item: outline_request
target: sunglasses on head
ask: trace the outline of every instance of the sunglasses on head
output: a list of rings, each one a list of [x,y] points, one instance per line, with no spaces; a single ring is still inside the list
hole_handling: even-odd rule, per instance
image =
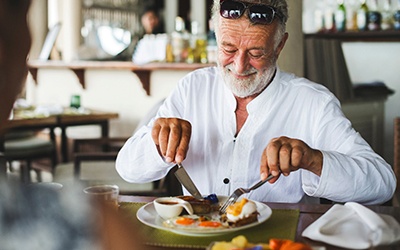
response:
[[[251,22],[255,24],[271,24],[275,17],[275,15],[279,16],[276,10],[272,6],[257,4],[251,4],[238,1],[226,0],[220,0],[220,14],[223,18],[230,19],[237,19],[241,17],[248,8],[248,17]]]

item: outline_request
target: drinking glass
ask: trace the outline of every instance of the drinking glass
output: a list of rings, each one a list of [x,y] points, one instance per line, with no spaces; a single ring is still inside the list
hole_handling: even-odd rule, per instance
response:
[[[88,187],[83,190],[85,194],[89,195],[93,200],[106,203],[116,208],[118,208],[118,204],[119,188],[117,185],[98,185],[96,186],[92,186]]]

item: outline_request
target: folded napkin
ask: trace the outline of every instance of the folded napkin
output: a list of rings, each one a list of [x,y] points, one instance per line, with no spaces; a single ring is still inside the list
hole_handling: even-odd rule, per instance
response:
[[[343,205],[336,204],[317,220],[303,231],[302,236],[307,237],[313,240],[324,242],[336,246],[352,249],[365,249],[373,246],[389,244],[400,240],[400,226],[396,219],[389,215],[378,214],[364,206],[353,202],[349,202]]]
[[[60,105],[55,104],[53,105],[40,105],[36,107],[35,112],[36,115],[42,115],[46,116],[53,115],[58,115],[63,113],[63,107]]]

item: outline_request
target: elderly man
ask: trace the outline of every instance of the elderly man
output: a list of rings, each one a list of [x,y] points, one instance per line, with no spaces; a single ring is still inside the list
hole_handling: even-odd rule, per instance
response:
[[[183,164],[202,194],[230,195],[237,187],[248,187],[271,174],[275,177],[266,184],[249,194],[249,198],[260,201],[281,202],[303,202],[313,197],[324,198],[339,202],[353,201],[368,204],[380,204],[390,199],[395,191],[396,179],[391,168],[366,142],[353,128],[341,111],[339,100],[323,86],[281,71],[276,63],[288,37],[285,28],[288,17],[286,0],[248,0],[244,1],[214,0],[213,17],[218,47],[218,67],[205,68],[192,72],[183,79],[161,107],[156,117],[127,141],[118,156],[116,167],[122,177],[131,182],[145,182],[163,178],[176,162]]]

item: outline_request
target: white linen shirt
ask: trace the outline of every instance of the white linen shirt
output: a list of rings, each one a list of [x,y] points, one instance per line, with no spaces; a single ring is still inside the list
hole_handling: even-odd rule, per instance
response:
[[[372,150],[365,140],[353,129],[350,122],[342,113],[339,101],[323,86],[278,70],[273,80],[266,89],[247,105],[248,117],[236,138],[236,119],[235,115],[236,103],[234,96],[224,83],[216,66],[193,71],[182,79],[176,88],[160,108],[156,117],[177,117],[189,121],[192,126],[192,134],[187,157],[182,163],[202,194],[230,195],[237,187],[249,187],[260,180],[260,166],[261,154],[271,139],[282,136],[303,140],[311,147],[323,151],[323,165],[321,177],[302,169],[291,173],[286,177],[282,175],[274,184],[268,183],[247,195],[252,200],[275,202],[300,202],[305,196],[321,197],[339,202],[353,201],[367,204],[382,203],[391,198],[396,186],[396,179],[390,166]],[[126,142],[117,157],[116,168],[123,179],[130,182],[147,182],[157,180],[165,176],[174,164],[166,163],[159,153],[151,137],[153,119],[148,125],[141,128]]]

